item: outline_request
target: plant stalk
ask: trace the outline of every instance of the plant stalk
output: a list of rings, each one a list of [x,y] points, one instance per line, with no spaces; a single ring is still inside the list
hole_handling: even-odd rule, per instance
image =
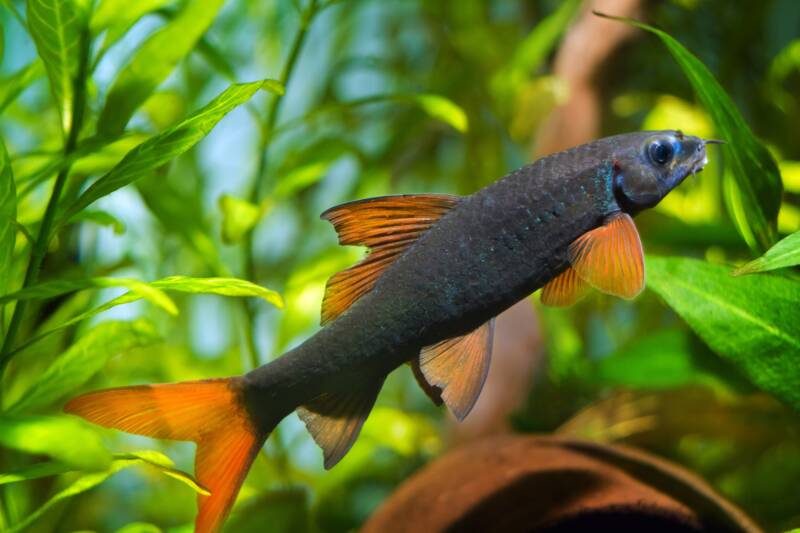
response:
[[[258,203],[265,184],[269,149],[283,96],[275,95],[267,109],[266,117],[260,132],[260,156],[258,168],[249,195],[250,202]],[[293,41],[279,79],[284,88],[288,85],[312,22],[318,11],[318,0],[310,0],[301,17],[299,29]],[[256,315],[254,306],[243,300],[242,304],[246,315],[244,333],[249,355],[251,368],[256,368],[261,364],[255,340],[255,324]],[[276,470],[286,485],[288,481],[288,453],[281,438],[279,427],[272,432],[272,441],[275,446],[275,458]],[[253,231],[244,236],[243,247],[243,260],[246,279],[257,283],[257,277],[254,254]]]
[[[67,180],[71,164],[67,164],[58,173],[35,241],[32,247],[30,259],[26,271],[22,288],[26,288],[36,283],[49,245],[61,195]],[[85,108],[86,86],[90,38],[89,32],[86,28],[81,35],[81,54],[77,75],[74,81],[74,97],[72,109],[72,119],[64,146],[63,153],[64,157],[68,157],[76,149],[80,132],[82,127]],[[26,310],[27,302],[23,300],[17,303],[12,314],[11,320],[0,351],[0,380],[5,369],[13,354],[12,350]]]

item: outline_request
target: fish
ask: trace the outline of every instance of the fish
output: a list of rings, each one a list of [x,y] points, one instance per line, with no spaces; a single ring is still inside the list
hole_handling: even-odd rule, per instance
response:
[[[161,439],[196,442],[195,477],[210,494],[199,495],[195,531],[202,533],[220,530],[256,455],[279,422],[295,410],[322,451],[326,470],[334,466],[352,447],[388,373],[408,363],[425,393],[437,404],[444,404],[459,421],[467,416],[481,392],[491,361],[494,317],[540,288],[544,305],[565,306],[575,303],[591,289],[631,300],[643,290],[645,278],[642,244],[632,216],[655,205],[686,178],[702,170],[708,161],[706,146],[719,142],[686,135],[679,130],[635,132],[608,137],[544,157],[465,197],[446,194],[404,194],[357,200],[328,209],[320,217],[332,223],[341,244],[368,247],[364,260],[329,278],[321,308],[321,329],[296,348],[241,376],[166,384],[141,385],[89,392],[67,401],[64,410],[101,426]]]

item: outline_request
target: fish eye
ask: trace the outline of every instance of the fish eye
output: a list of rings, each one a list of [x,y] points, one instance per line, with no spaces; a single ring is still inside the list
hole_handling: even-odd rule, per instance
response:
[[[664,165],[670,161],[674,157],[675,151],[674,143],[669,140],[663,139],[659,139],[651,143],[648,148],[648,155],[653,162],[659,165]]]

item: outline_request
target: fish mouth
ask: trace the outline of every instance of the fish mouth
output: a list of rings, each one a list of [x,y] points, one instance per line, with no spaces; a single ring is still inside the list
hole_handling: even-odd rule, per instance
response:
[[[702,171],[708,162],[707,151],[706,153],[705,147],[709,145],[717,145],[726,144],[726,141],[722,140],[714,139],[700,139],[700,146],[702,149],[702,159],[699,159],[693,163],[690,169],[689,173],[694,177],[698,173]]]

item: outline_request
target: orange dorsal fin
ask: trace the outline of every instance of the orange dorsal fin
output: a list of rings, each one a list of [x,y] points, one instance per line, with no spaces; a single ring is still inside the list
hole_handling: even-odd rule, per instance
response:
[[[325,469],[329,469],[336,465],[352,446],[357,438],[364,423],[374,404],[383,381],[379,380],[364,387],[344,392],[326,393],[296,410],[298,414],[317,444],[323,451]]]
[[[563,272],[545,284],[542,290],[540,298],[542,303],[549,306],[562,307],[574,304],[585,296],[589,287],[588,283],[581,279],[572,267],[567,267]]]
[[[463,420],[472,409],[481,391],[488,373],[491,357],[493,339],[494,319],[465,335],[448,339],[423,349],[419,357],[420,370],[429,386],[441,389],[441,398],[458,420]]]
[[[160,385],[138,386],[104,390],[79,396],[66,404],[65,411],[82,417],[101,426],[161,439],[189,440],[197,443],[195,475],[201,485],[211,493],[207,496],[198,495],[198,513],[195,525],[196,533],[218,532],[231,508],[255,456],[266,438],[266,432],[257,429],[242,403],[241,378],[231,378]]]
[[[576,240],[569,246],[568,257],[572,266],[579,277],[595,288],[602,292],[627,299],[632,299],[644,289],[644,270],[643,251],[638,232],[631,217],[627,213],[617,212],[606,217],[603,225],[585,234]]]
[[[326,324],[337,317],[373,287],[380,274],[444,214],[457,204],[459,200],[457,196],[437,194],[387,196],[355,201],[334,207],[324,212],[320,217],[333,223],[341,245],[362,245],[370,248],[366,258],[356,265],[332,276],[328,281],[323,301],[321,324]]]

